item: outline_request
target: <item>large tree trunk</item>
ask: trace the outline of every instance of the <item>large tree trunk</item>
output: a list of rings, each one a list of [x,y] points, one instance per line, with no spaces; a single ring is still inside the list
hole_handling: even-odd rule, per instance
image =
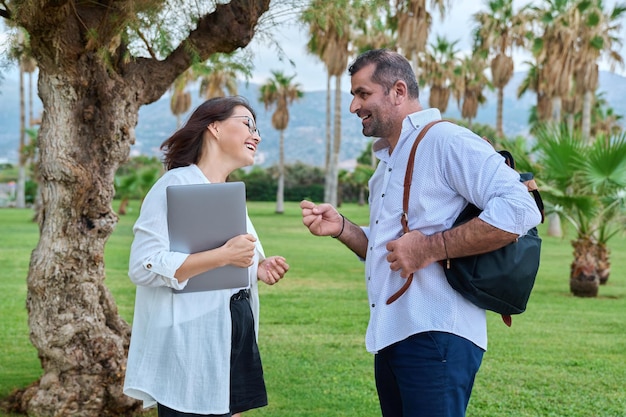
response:
[[[32,253],[27,282],[27,304],[31,341],[37,350],[43,370],[42,377],[25,390],[16,393],[13,398],[16,411],[35,416],[110,416],[127,415],[139,407],[139,403],[122,394],[130,327],[119,316],[114,300],[105,285],[104,247],[119,220],[112,208],[114,174],[121,163],[126,160],[133,142],[139,107],[157,100],[195,59],[205,60],[214,52],[230,52],[249,43],[253,36],[258,19],[269,7],[269,0],[236,0],[218,6],[213,13],[197,17],[197,27],[181,45],[164,60],[131,57],[118,35],[129,12],[159,3],[120,1],[112,3],[50,2],[22,2],[14,22],[26,28],[30,35],[32,51],[39,64],[39,92],[44,108],[39,140],[42,209],[39,243]]]
[[[138,404],[122,394],[122,388],[130,328],[119,316],[114,300],[104,284],[104,247],[117,222],[117,217],[110,206],[114,195],[113,178],[119,164],[126,159],[133,139],[130,135],[137,121],[137,112],[140,104],[124,95],[131,89],[122,84],[113,88],[103,65],[92,74],[69,74],[42,66],[39,82],[39,92],[45,110],[39,137],[42,184],[43,219],[40,225],[41,239],[32,254],[28,279],[27,305],[32,344],[37,348],[44,372],[39,382],[28,389],[21,400],[30,414],[45,416],[72,416],[113,415],[132,411]],[[93,63],[89,65],[93,72],[97,64]],[[104,87],[94,89],[94,84]]]

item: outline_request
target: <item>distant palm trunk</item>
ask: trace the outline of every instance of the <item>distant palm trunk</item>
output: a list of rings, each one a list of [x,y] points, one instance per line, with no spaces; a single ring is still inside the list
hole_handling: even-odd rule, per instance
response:
[[[279,175],[277,189],[276,208],[275,212],[279,214],[284,213],[284,170],[285,172],[284,163],[284,130],[280,130],[279,159]]]
[[[337,206],[338,194],[338,181],[339,161],[339,157],[341,145],[341,76],[335,76],[336,83],[335,88],[334,128],[333,149],[330,166],[326,183],[329,190],[328,195],[328,203]]]
[[[19,74],[20,117],[20,125],[18,155],[18,178],[17,185],[16,208],[25,208],[25,190],[26,174],[24,153],[26,129],[26,125],[24,84],[24,71],[20,65]]]
[[[331,163],[332,141],[331,128],[331,75],[329,71],[327,74],[326,101],[326,139],[325,146],[326,144],[325,153],[325,175],[327,179],[329,178],[329,175]],[[324,189],[324,202],[328,202],[330,199],[330,191],[328,186],[325,186]],[[328,185],[328,179],[325,183]]]
[[[562,100],[560,96],[556,96],[552,98],[552,120],[555,124],[559,124],[561,120],[561,118]]]
[[[496,135],[501,138],[504,137],[503,126],[503,110],[504,92],[504,88],[500,87],[497,91],[497,105],[496,128]]]
[[[33,87],[32,74],[34,70],[28,72],[28,82],[29,88],[28,95],[29,123],[28,122],[30,128],[31,127],[37,122],[34,118],[33,107]]]
[[[554,237],[562,237],[562,230],[560,217],[555,212],[547,216],[548,222],[547,235]],[[562,102],[561,98],[557,96],[552,98],[552,111],[551,122],[557,125],[560,123]]]
[[[547,235],[554,237],[561,237],[562,233],[561,222],[559,217],[557,213],[552,213],[547,216],[548,222]]]
[[[582,126],[581,130],[584,141],[585,139],[589,144],[592,140],[591,135],[591,111],[593,99],[593,92],[588,90],[584,92],[583,98],[582,113]]]

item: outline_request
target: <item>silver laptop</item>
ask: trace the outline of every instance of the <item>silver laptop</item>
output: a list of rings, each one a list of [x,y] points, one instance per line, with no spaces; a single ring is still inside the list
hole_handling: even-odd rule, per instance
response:
[[[168,229],[170,242],[170,250],[189,254],[217,248],[234,236],[246,233],[246,204],[245,185],[242,181],[221,183],[184,185],[170,186],[166,188]],[[247,287],[249,284],[248,269],[227,265],[203,273],[191,278],[184,289],[173,291],[180,293]]]

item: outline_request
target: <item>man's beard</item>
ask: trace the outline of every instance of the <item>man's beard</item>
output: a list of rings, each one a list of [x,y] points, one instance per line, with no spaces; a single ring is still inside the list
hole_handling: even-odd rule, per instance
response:
[[[370,114],[369,124],[363,126],[362,133],[364,136],[369,137],[382,138],[386,137],[391,128],[392,123],[388,121],[383,121],[379,118],[375,118]]]

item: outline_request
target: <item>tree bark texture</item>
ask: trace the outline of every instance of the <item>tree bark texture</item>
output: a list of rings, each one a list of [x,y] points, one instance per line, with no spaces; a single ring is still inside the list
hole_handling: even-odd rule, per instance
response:
[[[610,250],[606,243],[598,243],[596,249],[597,270],[599,277],[599,281],[600,285],[605,285],[608,281],[610,274],[611,270],[610,255]]]
[[[571,265],[570,284],[570,290],[573,295],[579,297],[597,297],[599,289],[600,281],[597,266],[597,243],[588,237],[583,237],[572,241],[572,245],[574,249],[574,259]]]
[[[29,32],[33,52],[39,64],[39,94],[45,109],[39,134],[42,212],[40,224],[40,240],[32,253],[27,281],[27,304],[31,341],[38,351],[43,371],[41,379],[14,396],[19,402],[18,410],[33,416],[114,416],[131,413],[140,405],[121,393],[131,328],[119,315],[114,299],[105,285],[104,247],[119,220],[112,208],[114,175],[119,165],[127,159],[132,144],[140,106],[156,101],[171,85],[175,78],[190,66],[195,56],[203,60],[216,52],[230,52],[249,43],[255,31],[258,19],[269,8],[269,0],[234,0],[199,18],[197,27],[179,47],[163,60],[131,57],[119,35],[137,7],[136,2],[130,0],[116,2],[24,1],[10,17]],[[151,6],[157,6],[162,1],[152,1]]]

